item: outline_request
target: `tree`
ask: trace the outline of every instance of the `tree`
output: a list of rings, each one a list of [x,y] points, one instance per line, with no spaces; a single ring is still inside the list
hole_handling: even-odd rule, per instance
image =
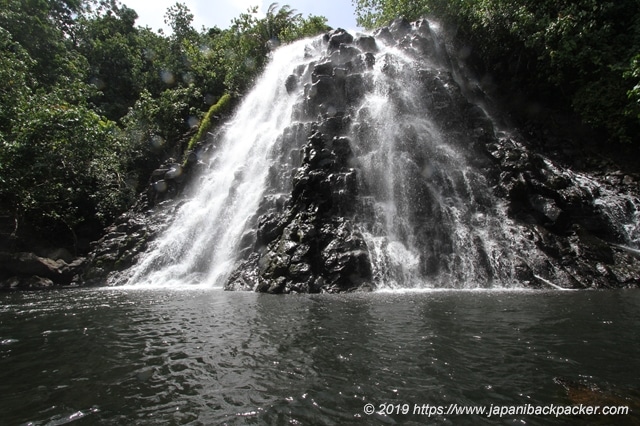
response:
[[[2,179],[0,187],[0,197],[5,208],[11,206],[11,211],[18,222],[26,222],[37,229],[61,237],[71,243],[76,234],[77,227],[95,219],[99,226],[104,226],[126,205],[128,192],[120,174],[120,153],[115,123],[103,119],[84,105],[74,105],[65,100],[66,93],[55,91],[49,94],[33,97],[22,111],[10,133],[5,133],[0,155],[2,165]]]
[[[194,16],[185,4],[181,3],[175,3],[174,5],[168,8],[165,16],[164,23],[170,26],[172,30],[172,37],[176,39],[179,43],[183,40],[188,40],[196,38],[198,36],[197,32],[193,29],[192,24]]]
[[[77,20],[86,4],[72,1],[34,1],[20,2],[5,1],[0,17],[2,24],[0,31],[0,96],[2,101],[0,113],[0,210],[5,215],[11,215],[18,224],[32,228],[72,246],[75,242],[78,230],[89,223],[94,232],[109,222],[128,201],[129,192],[120,175],[122,151],[116,124],[98,115],[86,101],[96,95],[96,89],[85,82],[87,61],[72,42],[78,31]]]
[[[174,32],[169,36],[136,26],[137,13],[116,0],[0,0],[0,216],[13,218],[21,229],[29,228],[56,241],[55,245],[78,246],[78,240],[98,237],[101,229],[133,203],[135,191],[146,187],[150,172],[169,157],[177,158],[182,154],[184,135],[196,126],[213,104],[222,99],[212,114],[220,110],[222,103],[231,105],[229,93],[241,94],[266,63],[275,41],[285,42],[325,29],[324,19],[318,17],[302,18],[287,7],[271,7],[267,16],[261,19],[249,14],[241,15],[231,28],[196,31],[190,26],[194,17],[184,4],[177,3],[168,9],[166,19]]]
[[[230,30],[223,35],[226,47],[227,59],[229,64],[225,83],[230,91],[238,93],[243,92],[250,85],[257,74],[263,69],[269,58],[271,51],[283,43],[325,32],[331,28],[326,25],[326,19],[312,16],[306,19],[303,18],[288,6],[279,7],[277,3],[271,3],[264,18],[258,19],[257,14],[257,8],[250,9],[233,20]]]
[[[635,102],[634,59],[640,49],[640,4],[635,0],[608,1],[592,0],[561,1],[548,0],[354,0],[358,22],[369,28],[383,24],[398,16],[414,19],[427,15],[457,29],[456,43],[474,46],[472,61],[479,73],[492,75],[502,81],[511,81],[508,92],[521,87],[531,95],[535,94],[557,107],[571,109],[590,125],[606,130],[611,141],[637,141],[640,121],[634,112],[639,110]]]
[[[13,40],[11,34],[0,27],[0,131],[3,135],[11,131],[15,118],[28,103],[35,83],[30,73],[30,69],[34,68],[34,61],[20,44]]]
[[[630,68],[624,75],[627,80],[634,85],[633,88],[628,91],[628,96],[630,100],[630,104],[625,112],[625,113],[631,117],[637,117],[640,121],[640,53],[632,59]]]
[[[14,41],[21,45],[35,61],[31,70],[41,85],[49,87],[58,83],[62,80],[81,78],[83,74],[83,63],[74,50],[69,49],[74,31],[73,24],[73,15],[82,13],[82,7],[83,3],[79,0],[0,0],[0,27],[4,29],[10,33]]]
[[[111,120],[117,120],[124,116],[137,99],[141,90],[139,77],[142,67],[142,58],[138,35],[138,31],[134,26],[137,16],[136,11],[113,2],[109,4],[103,4],[96,10],[79,18],[78,29],[76,33],[76,43],[78,51],[86,58],[89,65],[89,70],[87,74],[87,82],[95,86],[99,90],[91,100],[101,113]]]

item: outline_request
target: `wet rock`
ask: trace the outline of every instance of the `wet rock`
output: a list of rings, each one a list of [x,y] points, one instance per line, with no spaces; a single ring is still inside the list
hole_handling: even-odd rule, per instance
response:
[[[164,178],[165,174],[167,173],[169,169],[167,168],[160,168],[153,170],[150,177],[150,183],[154,183]]]
[[[338,67],[346,65],[350,63],[357,58],[361,54],[360,50],[352,46],[346,46],[342,45],[338,50],[334,51],[330,57],[331,62],[334,66]]]
[[[290,75],[289,75],[285,81],[285,87],[287,91],[289,94],[293,93],[298,86],[298,78],[296,75],[292,74]]]
[[[430,25],[427,19],[419,19],[419,20],[415,22],[416,29],[416,33],[424,37],[432,38],[433,37],[433,33]]]
[[[357,102],[362,99],[366,92],[365,85],[365,80],[363,74],[351,74],[346,78],[345,87],[345,94],[346,102],[351,103]]]
[[[637,175],[613,168],[612,164],[598,164],[611,172],[588,177],[552,162],[538,152],[539,146],[569,155],[576,151],[559,138],[548,134],[536,145],[516,130],[502,131],[504,120],[494,113],[491,98],[483,93],[479,84],[463,81],[465,69],[445,70],[450,63],[446,49],[425,19],[412,24],[401,18],[371,35],[353,36],[340,28],[323,36],[327,48],[323,56],[304,64],[294,64],[284,83],[289,95],[304,90],[291,115],[298,122],[287,127],[268,155],[273,161],[266,178],[267,190],[239,243],[238,263],[224,288],[275,293],[365,291],[374,287],[371,254],[362,234],[378,224],[370,223],[385,216],[380,200],[366,199],[388,170],[373,170],[380,175],[370,179],[360,176],[364,161],[377,161],[386,153],[374,146],[376,126],[389,126],[395,152],[401,154],[403,181],[393,182],[389,197],[410,194],[415,200],[402,208],[406,223],[393,223],[399,241],[415,240],[418,253],[415,269],[428,279],[444,276],[467,278],[455,273],[467,251],[475,253],[476,278],[484,284],[500,279],[500,267],[507,271],[508,278],[536,288],[587,288],[632,287],[640,285],[640,258],[627,246],[621,222],[637,212]],[[84,273],[88,280],[127,269],[146,248],[155,231],[143,215],[120,220],[94,248]],[[160,207],[180,193],[185,172],[172,160],[155,170],[149,182],[149,205]],[[374,121],[376,105],[362,105],[363,98],[375,91],[376,96],[386,96],[384,108],[417,117],[429,116],[429,125],[389,123]],[[485,243],[480,235],[496,212],[513,239],[507,255]],[[456,234],[441,224],[457,214],[456,221],[472,223],[468,246],[456,249]],[[622,187],[629,193],[628,205],[611,205],[609,195]],[[439,170],[434,164],[460,164],[441,160],[451,156],[464,158],[462,170]],[[415,60],[415,66],[407,66],[394,53],[384,52],[389,44]],[[466,212],[462,202],[455,206],[457,196],[475,207]],[[434,194],[432,188],[447,188],[442,198]],[[21,286],[21,281],[12,280],[7,286]],[[418,93],[416,99],[404,95],[408,91]],[[310,46],[306,51],[308,58],[314,49]]]
[[[384,27],[374,31],[374,35],[377,40],[380,40],[389,45],[394,43],[395,41],[393,36],[390,31],[389,27]]]
[[[165,172],[164,179],[169,181],[173,180],[176,181],[182,178],[184,170],[183,169],[182,165],[178,163],[173,163],[175,164],[171,164],[169,170],[167,170],[166,174]]]
[[[333,75],[333,73],[335,66],[331,61],[327,61],[316,65],[313,67],[312,76],[311,74],[312,79],[312,83],[316,83],[319,76],[325,76],[329,77]]]
[[[169,188],[169,186],[166,180],[162,179],[153,183],[151,187],[156,194],[162,194],[167,192]]]
[[[250,229],[243,234],[239,241],[237,251],[238,249],[238,258],[246,258],[254,249],[257,243],[257,231]]]
[[[334,115],[327,115],[324,119],[318,126],[319,131],[326,134],[341,135],[345,133],[348,129],[350,122],[350,116],[346,115],[342,112],[336,111]]]
[[[373,36],[361,35],[356,38],[354,43],[362,52],[367,53],[374,53],[378,52],[378,47],[375,39]]]
[[[168,199],[172,199],[180,194],[187,180],[188,174],[186,169],[182,164],[178,163],[173,159],[169,159],[159,168],[153,171],[150,177],[147,193],[147,199],[150,206],[156,205]],[[197,166],[197,158],[189,160],[184,164],[192,168]]]
[[[328,42],[329,50],[332,51],[340,48],[344,44],[351,44],[354,40],[353,36],[344,30],[339,28],[333,31],[328,34]]]
[[[364,63],[367,69],[371,70],[375,64],[376,61],[374,53],[368,52],[364,55]]]
[[[323,276],[325,280],[324,286],[327,292],[347,291],[365,286],[371,286],[372,272],[368,251],[362,235],[356,231],[350,221],[343,220],[327,224],[320,229],[321,238],[328,242],[321,252],[321,257],[325,272]]]
[[[56,286],[66,286],[78,281],[78,276],[85,260],[84,258],[76,258],[69,262],[59,259],[56,260],[38,256],[33,253],[25,252],[12,253],[4,252],[0,252],[0,289],[39,289],[48,288]]]
[[[353,156],[353,152],[350,145],[350,139],[346,137],[337,137],[337,136],[332,139],[331,146],[332,154],[336,160],[336,164],[340,167],[346,167]]]
[[[51,279],[38,276],[16,276],[4,280],[0,280],[0,290],[45,290],[55,288],[56,284]]]
[[[319,75],[316,82],[312,85],[308,92],[308,96],[314,103],[319,104],[327,101],[331,101],[335,99],[337,94],[334,80],[329,76],[323,75]]]
[[[434,41],[431,37],[413,36],[410,42],[410,46],[422,55],[426,55],[431,53],[436,50],[436,46]]]
[[[285,224],[281,219],[281,218],[273,213],[269,213],[260,217],[258,222],[257,239],[257,244],[264,245],[272,241],[281,233],[284,228]]]
[[[191,151],[187,154],[185,165],[187,169],[191,169],[195,168],[198,164],[198,154],[195,153],[197,152]]]
[[[545,219],[553,223],[555,223],[560,217],[563,212],[556,204],[554,200],[549,198],[544,197],[538,194],[534,194],[529,197],[529,200],[534,210],[543,215]]]
[[[125,213],[118,218],[114,224],[105,230],[105,235],[100,239],[92,243],[91,250],[80,272],[80,281],[85,285],[96,285],[115,284],[125,277],[127,269],[134,264],[145,251],[150,243],[156,235],[164,230],[170,223],[169,218],[173,217],[175,210],[180,204],[171,200],[167,201],[151,210],[146,209],[146,200],[141,198],[136,205],[138,208]]]
[[[291,199],[285,212],[264,214],[258,221],[258,244],[264,248],[259,254],[250,256],[235,269],[224,288],[232,290],[250,290],[275,294],[303,292],[336,292],[360,290],[370,290],[372,276],[369,253],[361,233],[347,217],[352,214],[357,190],[356,170],[348,167],[353,154],[348,137],[320,133],[321,125],[315,125],[303,149],[303,162],[294,175]]]
[[[394,39],[398,40],[410,33],[412,29],[412,25],[409,21],[402,17],[394,19],[389,27],[389,31],[394,38]]]

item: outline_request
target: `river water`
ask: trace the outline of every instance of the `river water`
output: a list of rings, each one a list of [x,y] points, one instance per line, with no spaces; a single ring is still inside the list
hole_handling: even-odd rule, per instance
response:
[[[108,425],[184,424],[195,425],[293,424],[298,425],[399,424],[639,424],[640,400],[640,338],[640,291],[546,291],[456,290],[417,292],[382,292],[363,294],[278,296],[207,289],[103,289],[10,293],[0,294],[0,424],[13,425],[103,424]],[[506,406],[628,406],[632,412],[615,416],[508,414],[503,417],[446,413],[429,415],[429,406],[447,410],[454,404],[490,410]],[[365,414],[365,404],[374,404],[376,414]]]

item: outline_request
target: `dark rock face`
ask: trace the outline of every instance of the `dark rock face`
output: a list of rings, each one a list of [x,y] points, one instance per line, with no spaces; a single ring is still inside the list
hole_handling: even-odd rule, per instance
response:
[[[330,50],[334,50],[340,48],[344,44],[349,44],[353,42],[353,36],[344,30],[339,28],[325,35],[325,38],[328,42],[328,46]]]
[[[483,195],[482,183],[471,175],[457,177],[428,167],[436,153],[419,146],[424,138],[410,123],[397,135],[398,148],[408,160],[402,175],[414,200],[405,207],[409,225],[400,232],[414,235],[420,254],[420,275],[427,277],[446,273],[455,276],[456,262],[443,263],[441,259],[457,257],[455,242],[441,225],[446,213],[439,208],[429,185],[452,186],[474,200],[476,215],[492,214],[495,195],[507,203],[509,216],[514,222],[512,231],[522,252],[503,262],[513,264],[509,271],[499,271],[478,236],[471,242],[477,258],[477,278],[487,282],[509,278],[530,287],[634,287],[640,284],[640,264],[637,251],[625,249],[619,218],[613,218],[601,204],[598,182],[585,186],[578,177],[534,152],[520,136],[507,136],[495,128],[492,120],[484,109],[467,100],[484,96],[477,88],[464,87],[448,72],[437,69],[417,69],[415,90],[421,93],[421,108],[430,112],[441,131],[449,135],[450,146],[463,153],[471,167],[484,174],[493,190],[493,195]],[[301,166],[286,175],[291,179],[290,195],[284,206],[266,208],[257,221],[255,247],[247,249],[244,259],[231,275],[225,288],[229,290],[252,290],[271,293],[309,292],[333,292],[372,289],[379,277],[374,277],[371,254],[362,233],[362,216],[376,216],[363,201],[371,191],[363,183],[350,136],[366,142],[373,127],[386,124],[367,121],[366,110],[360,109],[357,121],[354,114],[365,95],[374,88],[368,71],[377,63],[388,77],[394,78],[401,72],[394,58],[381,54],[377,41],[398,46],[410,56],[422,59],[426,54],[437,64],[450,67],[446,53],[439,48],[427,20],[411,24],[400,18],[371,36],[353,37],[341,29],[326,34],[327,53],[324,59],[311,65],[311,82],[302,87],[304,67],[299,67],[286,81],[288,94],[303,89],[305,96],[296,119],[313,121],[306,140],[298,152]],[[421,114],[399,97],[393,100],[393,107],[408,114]],[[620,207],[628,220],[639,206],[635,204]],[[637,195],[635,180],[628,175],[626,181]],[[359,145],[360,156],[368,149]]]
[[[87,284],[102,284],[112,275],[125,270],[134,263],[138,255],[146,249],[150,236],[148,223],[144,220],[144,216],[140,213],[129,212],[119,218],[117,222],[106,230],[104,236],[98,241],[94,243],[93,249],[88,258],[87,266],[83,272],[82,279]]]
[[[598,288],[637,287],[640,283],[640,263],[638,251],[627,247],[634,242],[626,240],[628,233],[623,228],[625,223],[632,223],[638,212],[638,187],[630,176],[627,185],[617,181],[615,186],[598,176],[578,175],[553,163],[541,155],[530,150],[514,139],[505,137],[497,137],[485,145],[487,155],[496,164],[495,193],[507,201],[510,215],[520,223],[539,250],[548,256],[547,265],[559,272],[555,281],[565,288]],[[546,286],[545,282],[536,277],[531,284]]]
[[[147,193],[147,201],[150,206],[158,204],[165,200],[172,199],[178,196],[186,183],[189,169],[192,168],[194,161],[190,161],[184,166],[172,159],[170,159],[152,172]]]
[[[140,196],[132,208],[116,219],[115,223],[105,229],[103,237],[91,244],[91,249],[79,273],[79,281],[84,285],[101,285],[125,282],[127,270],[136,263],[154,238],[168,226],[175,211],[180,204],[183,191],[201,165],[192,151],[184,165],[170,158],[151,174],[147,191]]]
[[[78,274],[80,274],[85,258],[78,258],[68,263],[61,259],[56,260],[37,256],[32,253],[24,252],[12,253],[0,252],[0,290],[32,290],[47,289],[56,286],[68,286],[78,282]]]
[[[462,281],[473,253],[473,281],[487,286],[512,282],[529,287],[591,288],[636,287],[640,286],[640,253],[637,240],[630,240],[629,223],[637,227],[640,208],[638,176],[622,173],[593,175],[579,174],[549,160],[516,130],[505,132],[487,106],[490,102],[481,89],[460,77],[460,69],[454,70],[443,46],[426,21],[411,23],[400,19],[373,34],[354,37],[340,28],[323,36],[324,56],[293,68],[284,81],[287,96],[300,97],[292,112],[292,121],[272,148],[267,190],[239,243],[237,262],[225,285],[225,290],[245,290],[272,293],[301,293],[370,291],[404,265],[390,265],[388,275],[376,264],[380,259],[365,239],[380,229],[380,199],[395,203],[403,221],[388,217],[398,242],[410,244],[417,253],[413,274],[427,280],[444,276]],[[148,247],[148,243],[168,222],[179,201],[170,201],[179,194],[189,171],[169,162],[152,174],[146,207],[158,207],[155,215],[144,209],[123,216],[95,246],[81,275],[86,283],[103,282],[105,277],[117,278],[129,268]],[[374,92],[387,97],[388,122],[378,120],[382,114],[363,102]],[[385,163],[386,152],[379,141],[379,126],[394,128],[385,137],[394,143],[394,158]],[[384,46],[392,45],[416,63],[404,68]],[[483,235],[498,228],[505,233],[498,248],[483,241]],[[461,245],[450,221],[465,221],[465,232],[471,235]],[[397,177],[386,194],[379,188],[393,166]],[[381,71],[387,84],[382,90],[371,74]],[[373,159],[386,166],[367,168],[362,158]],[[40,285],[54,279],[43,271]],[[426,114],[434,123],[432,128],[423,124]],[[452,198],[466,200],[452,207]]]
[[[159,203],[157,206],[149,204],[146,196],[142,196],[132,210],[120,216],[113,225],[107,228],[103,237],[92,244],[92,248],[80,272],[80,279],[84,285],[99,285],[120,283],[125,280],[127,271],[132,265],[136,264],[140,257],[148,248],[151,241],[170,224],[170,220],[180,202],[170,199]]]
[[[312,134],[302,149],[302,166],[296,170],[292,180],[291,198],[283,212],[278,213],[273,209],[259,217],[256,246],[259,250],[242,263],[231,276],[225,288],[229,290],[252,290],[269,293],[316,292],[336,292],[371,289],[372,271],[367,247],[361,234],[350,218],[353,213],[357,191],[356,171],[349,167],[349,160],[352,155],[347,137],[331,136],[319,132],[315,125]]]
[[[354,42],[354,37],[343,30],[339,29],[325,35],[327,54],[323,61],[311,65],[311,84],[306,84],[302,89],[305,95],[296,118],[305,121],[311,120],[311,125],[304,129],[306,135],[298,133],[293,139],[290,131],[285,132],[286,146],[297,147],[298,155],[290,155],[300,166],[284,173],[290,180],[273,186],[275,193],[285,188],[290,194],[285,206],[275,207],[267,195],[262,210],[269,206],[258,219],[255,246],[247,257],[233,272],[224,288],[228,290],[251,290],[268,293],[369,291],[373,288],[371,260],[362,234],[354,220],[358,183],[357,171],[352,166],[353,153],[350,140],[345,135],[350,126],[351,110],[363,96],[367,82],[362,72],[373,65],[375,59],[372,53],[378,49],[374,37],[362,36]],[[287,78],[287,91],[291,94],[296,87],[290,81],[301,79],[305,68],[297,68],[297,73]]]

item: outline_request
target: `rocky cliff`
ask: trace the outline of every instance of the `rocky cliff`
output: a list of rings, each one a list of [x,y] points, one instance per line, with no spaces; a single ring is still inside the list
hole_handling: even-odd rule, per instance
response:
[[[503,123],[499,109],[447,51],[441,35],[427,20],[413,23],[399,20],[371,35],[353,35],[338,28],[315,42],[322,53],[291,65],[291,73],[280,78],[288,96],[296,98],[289,123],[267,154],[270,162],[265,192],[237,243],[235,263],[225,278],[224,289],[277,293],[370,290],[380,286],[422,285],[444,287],[513,286],[567,288],[604,288],[637,287],[640,283],[639,176],[613,169],[593,173],[576,171],[546,155],[538,138],[534,141]],[[95,247],[85,272],[85,281],[100,282],[108,275],[121,278],[159,232],[158,216],[140,213],[123,218]],[[180,206],[179,200],[159,206],[170,228],[172,212]]]

